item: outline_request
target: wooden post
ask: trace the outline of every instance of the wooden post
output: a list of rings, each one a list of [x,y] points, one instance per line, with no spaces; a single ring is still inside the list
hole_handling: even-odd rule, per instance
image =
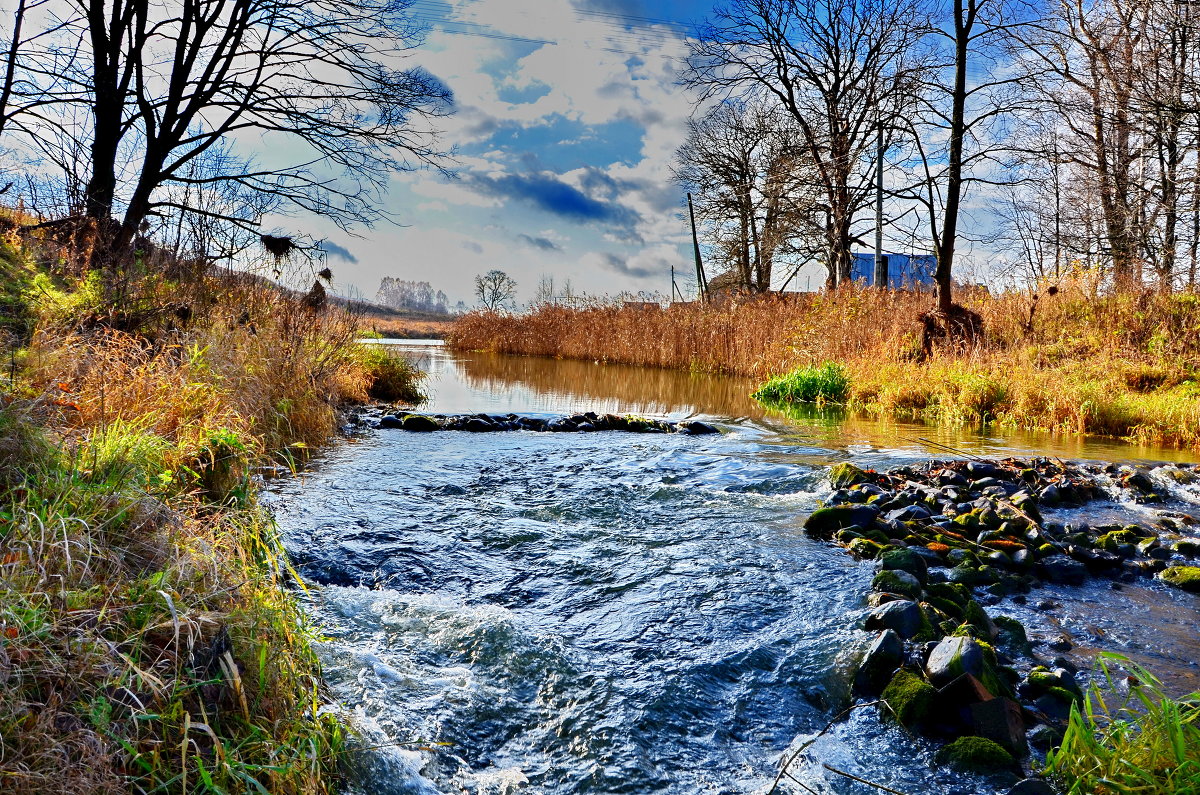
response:
[[[700,250],[698,243],[698,239],[691,194],[688,192],[687,196],[694,252],[695,262],[697,273],[699,298],[703,301],[707,298],[708,286],[703,267]]]

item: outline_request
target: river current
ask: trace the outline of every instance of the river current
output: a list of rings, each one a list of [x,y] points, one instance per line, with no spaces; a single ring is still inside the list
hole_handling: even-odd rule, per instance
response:
[[[839,459],[877,467],[965,452],[996,456],[1040,454],[1107,460],[1189,460],[1178,452],[1023,435],[994,435],[817,415],[771,415],[748,399],[749,381],[588,363],[453,353],[431,343],[395,347],[429,372],[427,411],[558,414],[584,410],[700,418],[720,424],[721,436],[370,431],[322,456],[308,474],[275,482],[270,500],[297,568],[313,584],[309,598],[328,682],[364,733],[352,787],[366,793],[742,795],[770,790],[782,755],[819,733],[850,701],[846,683],[853,653],[868,637],[858,627],[874,567],[801,533],[804,518],[828,491],[823,469]],[[1152,666],[1178,692],[1200,688],[1196,658],[1200,599],[1152,584],[1121,588],[1097,583],[1044,593],[1056,606],[1046,611],[1005,601],[988,609],[1024,620],[1034,641],[1069,639],[1081,667],[1096,649],[1118,650]],[[935,769],[929,744],[881,721],[871,709],[857,710],[817,740],[793,766],[778,792],[867,793],[880,791],[827,769],[833,767],[908,794],[1003,792],[1003,785]],[[1116,516],[1152,521],[1148,508],[1116,503],[1101,507]],[[1200,495],[1174,488],[1175,501],[1200,504]]]

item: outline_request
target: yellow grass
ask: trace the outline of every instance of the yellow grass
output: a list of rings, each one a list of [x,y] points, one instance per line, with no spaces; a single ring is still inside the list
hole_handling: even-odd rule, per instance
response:
[[[551,306],[526,315],[475,313],[459,321],[449,339],[451,346],[465,349],[574,358],[744,375],[761,379],[828,362],[842,363],[851,377],[847,406],[871,414],[1120,437],[1147,444],[1200,448],[1200,297],[1192,293],[1103,296],[1081,281],[1035,299],[1030,294],[971,292],[961,298],[964,306],[982,317],[984,335],[965,343],[936,345],[924,352],[921,315],[933,307],[930,295],[850,289],[835,293],[708,305],[683,303],[664,310],[643,307],[597,306],[579,309]]]

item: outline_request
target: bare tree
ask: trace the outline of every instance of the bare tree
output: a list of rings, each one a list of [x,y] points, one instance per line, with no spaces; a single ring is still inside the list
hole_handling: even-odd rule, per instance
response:
[[[705,99],[740,94],[754,94],[773,99],[795,124],[816,171],[824,210],[825,255],[829,287],[849,281],[856,214],[869,203],[873,188],[871,178],[878,129],[889,129],[907,106],[924,63],[916,50],[921,31],[917,4],[903,0],[736,0],[719,9],[693,42],[685,82]]]
[[[497,311],[510,305],[515,296],[516,282],[503,271],[493,269],[486,273],[475,277],[475,293],[481,304],[489,311]]]
[[[794,125],[787,116],[758,102],[726,100],[701,117],[690,121],[688,138],[676,154],[675,176],[696,194],[697,214],[715,245],[718,260],[735,278],[735,283],[743,289],[759,292],[770,291],[776,258],[801,248],[811,249],[815,232],[819,238],[820,228],[814,217],[819,211],[815,172]]]
[[[120,261],[148,219],[175,212],[213,213],[212,207],[187,206],[181,186],[207,190],[221,183],[273,197],[279,209],[317,212],[343,227],[386,219],[379,196],[393,172],[439,162],[432,118],[449,111],[450,92],[426,71],[405,64],[418,32],[408,12],[413,0],[86,0],[69,0],[74,14],[58,26],[60,78],[72,87],[55,95],[60,106],[85,104],[92,112],[89,127],[74,134],[90,136],[91,170],[84,193],[86,215],[98,222],[105,244],[97,251]],[[260,137],[270,153],[266,162],[219,173],[206,168],[201,176],[190,165],[227,141]],[[248,220],[237,212],[221,220],[244,225]],[[38,67],[49,76],[52,64]]]

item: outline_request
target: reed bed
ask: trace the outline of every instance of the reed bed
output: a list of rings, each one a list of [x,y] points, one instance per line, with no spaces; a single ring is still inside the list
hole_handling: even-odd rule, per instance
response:
[[[933,307],[929,294],[850,289],[829,294],[777,297],[710,304],[676,304],[666,308],[601,304],[580,308],[544,306],[525,314],[473,313],[458,322],[448,340],[454,348],[613,362],[742,375],[762,380],[832,363],[843,366],[850,379],[844,402],[851,409],[875,415],[955,423],[986,423],[1037,430],[1119,437],[1145,444],[1200,449],[1200,297],[1194,293],[1107,295],[1085,280],[1066,282],[1038,295],[1014,292],[993,295],[983,290],[963,291],[962,306],[979,316],[983,332],[971,338],[930,344],[924,315]]]
[[[340,312],[312,308],[256,279],[210,274],[170,280],[154,272],[121,286],[126,297],[116,309],[100,276],[74,277],[41,269],[12,238],[0,247],[7,296],[21,309],[22,323],[3,331],[4,377],[0,384],[0,791],[7,793],[212,792],[328,793],[336,790],[345,729],[326,703],[307,625],[273,521],[256,499],[263,466],[291,466],[337,433],[339,407],[380,393],[416,398],[417,374],[401,362],[354,343],[357,319]]]

